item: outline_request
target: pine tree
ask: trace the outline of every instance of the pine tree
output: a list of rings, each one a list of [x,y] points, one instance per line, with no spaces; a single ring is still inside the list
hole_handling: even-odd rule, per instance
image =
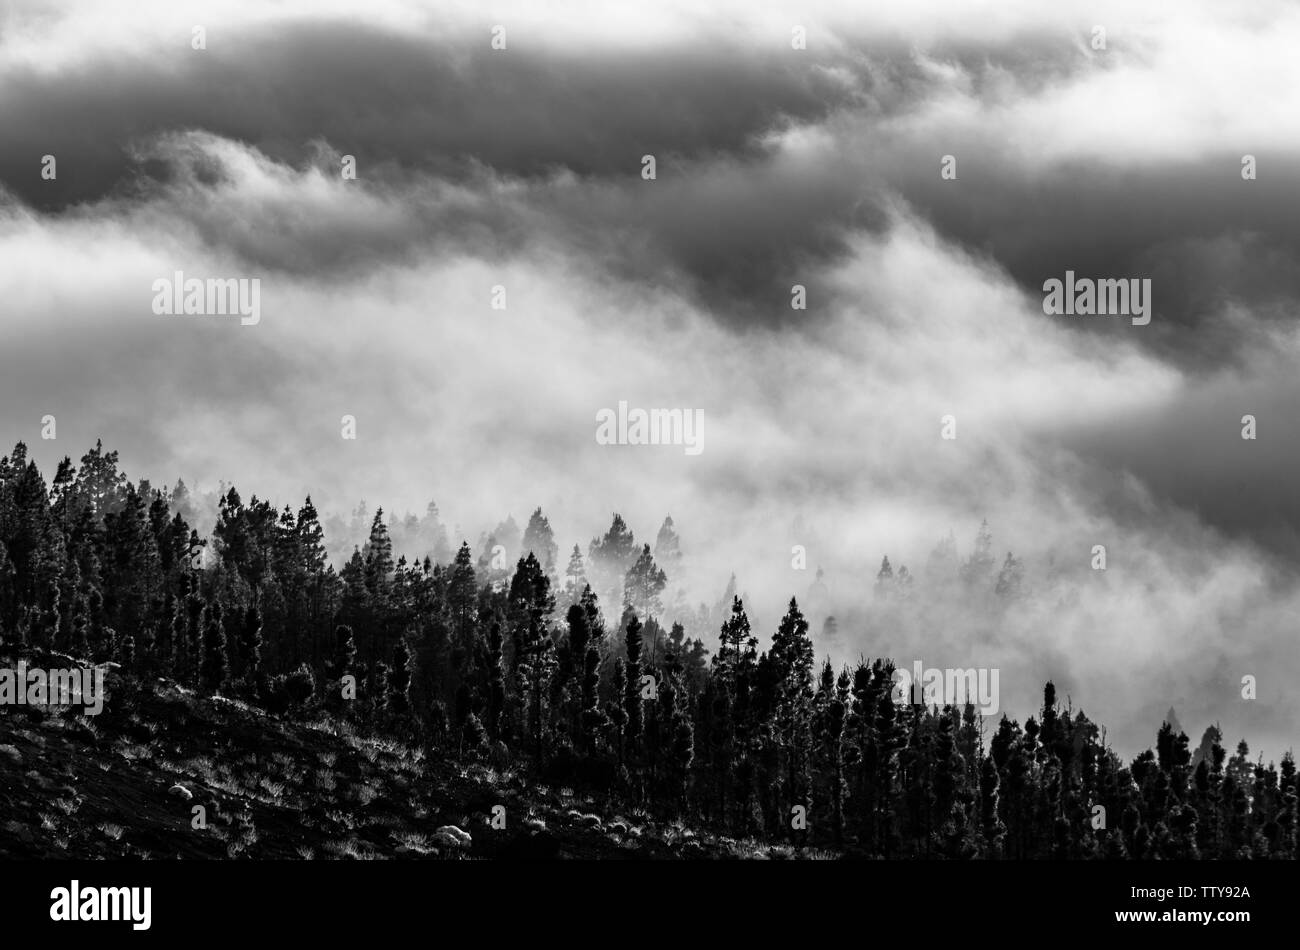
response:
[[[591,590],[586,582],[584,560],[579,546],[575,544],[571,553],[565,573],[563,592],[565,601],[570,604],[579,602],[584,588]]]
[[[410,658],[404,641],[399,639],[394,649],[393,659],[386,685],[386,709],[389,715],[399,722],[405,721],[410,709],[407,692],[410,682],[409,662]]]
[[[899,710],[894,702],[892,688],[893,664],[877,662],[873,667],[876,716],[873,729],[876,747],[876,786],[873,797],[878,812],[875,824],[877,831],[876,843],[885,859],[891,859],[898,846],[897,822],[894,807],[894,799],[898,777],[898,756],[906,748],[907,734],[899,720]]]
[[[447,592],[447,600],[455,631],[456,643],[464,647],[470,642],[472,626],[476,616],[477,582],[468,543],[463,542],[455,558],[451,571]]]
[[[837,696],[829,700],[825,711],[822,740],[824,752],[830,774],[830,794],[834,842],[838,846],[843,845],[845,790],[843,743],[847,714],[845,702]]]
[[[406,691],[411,711],[424,732],[425,740],[434,745],[441,743],[445,730],[446,702],[453,696],[455,685],[451,660],[453,649],[445,614],[435,613],[419,618],[406,635],[408,658],[406,665],[409,675]]]
[[[600,651],[594,646],[588,646],[584,658],[584,672],[581,691],[580,744],[589,754],[594,751],[594,739],[608,723],[608,719],[599,709]]]
[[[666,585],[667,579],[664,571],[656,565],[648,544],[645,544],[641,553],[626,575],[624,581],[625,602],[640,616],[650,620],[663,611],[660,596]]]
[[[973,843],[968,839],[967,806],[971,798],[965,786],[966,761],[957,748],[956,733],[960,723],[958,710],[949,705],[940,712],[934,742],[934,760],[933,779],[935,814],[940,847],[949,858],[957,859],[970,858],[973,853]]]
[[[679,809],[685,806],[687,784],[690,767],[694,759],[694,729],[689,716],[680,704],[686,698],[682,696],[676,664],[666,673],[658,690],[656,722],[661,723],[666,737],[665,745],[666,771],[666,789]]]
[[[187,597],[185,593],[189,580],[188,575],[182,574],[180,580],[180,595],[174,598],[168,637],[172,653],[167,659],[167,665],[172,675],[179,681],[184,678],[188,654],[187,631]],[[84,651],[89,649],[90,614],[87,603],[84,629],[74,631],[74,647]]]
[[[389,616],[391,612],[391,594],[395,570],[390,533],[383,520],[383,507],[376,510],[362,555],[364,580],[368,603],[367,620],[369,648],[365,658],[366,664],[373,665],[387,646]]]
[[[628,680],[625,664],[622,658],[615,660],[612,685],[614,698],[607,707],[607,717],[609,721],[612,735],[612,743],[616,749],[620,765],[625,761],[625,736],[628,718],[625,704]]]
[[[503,646],[504,642],[500,622],[493,621],[488,638],[489,659],[488,663],[489,679],[486,729],[489,736],[493,741],[502,740],[502,719],[506,704],[505,670],[503,664]]]
[[[581,743],[583,736],[582,716],[588,705],[585,694],[585,666],[590,634],[586,612],[580,604],[572,604],[566,613],[566,621],[568,629],[566,660],[559,674],[566,679],[572,677],[580,680],[571,715],[571,728],[575,742]]]
[[[735,732],[733,726],[730,681],[716,675],[707,681],[701,700],[701,707],[706,716],[704,724],[706,730],[704,738],[707,743],[713,782],[717,795],[717,813],[724,826],[728,826],[730,819],[730,794],[734,776]]]
[[[622,603],[622,584],[628,570],[636,560],[638,552],[635,545],[634,536],[620,515],[615,512],[610,528],[605,535],[592,541],[588,553],[588,567],[596,579],[599,592],[612,604]]]
[[[626,715],[626,725],[624,729],[624,739],[627,749],[633,756],[637,755],[644,728],[641,676],[642,625],[634,614],[627,626],[625,636],[626,659],[626,685],[624,695],[624,707]]]
[[[546,700],[555,666],[554,644],[550,635],[537,617],[532,617],[528,622],[526,635],[521,642],[518,672],[520,693],[526,698],[528,727],[532,740],[534,758],[539,769],[544,760],[545,748]]]
[[[717,659],[724,675],[735,676],[742,657],[742,648],[751,638],[750,624],[742,603],[739,597],[732,597],[731,614],[721,629],[721,643]]]
[[[531,516],[523,535],[522,550],[524,554],[533,553],[548,576],[554,576],[558,549],[549,521],[542,513],[542,509],[538,507]]]
[[[989,757],[984,759],[980,767],[980,812],[981,830],[983,835],[988,857],[1000,857],[1005,829],[999,814],[999,794],[1000,776],[993,758]]]
[[[995,595],[1005,600],[1014,600],[1020,597],[1023,580],[1023,569],[1020,561],[1014,557],[1008,552],[995,584]]]
[[[894,574],[888,558],[886,555],[882,560],[881,566],[876,576],[874,592],[877,600],[892,598],[894,591]]]
[[[680,540],[675,530],[674,523],[672,517],[667,515],[657,535],[654,550],[654,560],[667,570],[671,571],[675,570],[681,560]]]
[[[262,621],[260,611],[255,603],[250,603],[245,612],[239,633],[240,651],[243,667],[243,679],[245,688],[251,694],[260,678],[262,666]]]
[[[774,637],[770,654],[776,681],[776,724],[779,731],[778,739],[786,765],[786,792],[790,804],[811,807],[809,763],[811,679],[814,654],[806,620],[793,597]]]
[[[227,640],[223,622],[220,602],[214,600],[207,606],[207,621],[204,627],[203,640],[203,655],[200,672],[200,682],[205,693],[212,694],[218,693],[225,683],[228,670]]]
[[[597,595],[590,586],[586,585],[581,595],[579,602],[586,613],[590,642],[599,643],[605,636],[604,620],[600,609]]]
[[[1297,848],[1300,831],[1300,813],[1298,803],[1297,771],[1293,754],[1289,751],[1284,754],[1281,762],[1279,792],[1281,798],[1278,810],[1279,839],[1277,845],[1278,857],[1293,859],[1300,858]]]
[[[995,565],[995,560],[992,554],[992,535],[986,519],[984,519],[977,535],[973,552],[970,558],[962,564],[961,575],[963,582],[970,588],[986,585]]]
[[[332,661],[330,665],[330,679],[338,681],[354,672],[357,652],[353,636],[352,628],[346,625],[338,625],[335,630],[335,649]]]
[[[186,627],[184,639],[186,643],[184,676],[191,680],[198,674],[201,661],[200,651],[204,627],[202,619],[205,607],[204,602],[197,592],[197,584],[195,584],[185,601],[186,611]]]
[[[543,626],[555,607],[555,599],[551,592],[549,579],[534,555],[530,554],[526,557],[520,559],[510,585],[509,598],[510,606],[516,617],[522,620],[532,620]]]
[[[81,658],[90,658],[90,639],[92,622],[90,614],[89,599],[85,594],[78,596],[72,622],[72,641],[70,648],[72,653]]]
[[[117,451],[103,452],[102,440],[97,440],[95,448],[81,457],[75,489],[78,500],[86,504],[90,511],[101,518],[116,511],[121,503],[126,477],[117,470],[119,455]]]
[[[373,597],[381,593],[391,584],[394,567],[391,537],[383,518],[383,507],[376,510],[365,547],[362,552],[363,560],[366,566],[366,586]]]
[[[418,554],[431,559],[432,564],[447,565],[453,556],[446,527],[441,520],[438,506],[434,500],[430,500],[426,507],[425,517],[420,521],[418,536],[419,545]]]

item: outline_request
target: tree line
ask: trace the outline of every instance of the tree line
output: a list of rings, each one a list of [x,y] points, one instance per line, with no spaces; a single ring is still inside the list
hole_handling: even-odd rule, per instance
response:
[[[21,442],[0,463],[0,647],[118,664],[145,685],[166,677],[203,694],[233,695],[279,716],[330,715],[425,746],[433,755],[524,770],[538,781],[597,790],[657,816],[701,824],[728,835],[884,858],[1296,858],[1297,778],[1289,751],[1277,766],[1251,760],[1244,740],[1229,757],[1217,726],[1207,730],[1197,748],[1167,721],[1154,746],[1125,764],[1086,715],[1059,701],[1048,682],[1039,711],[1022,724],[1005,715],[990,730],[972,706],[927,706],[897,699],[891,660],[875,659],[839,669],[816,660],[808,622],[794,598],[764,649],[732,584],[712,653],[680,623],[662,624],[668,570],[680,565],[680,544],[668,518],[653,548],[637,543],[619,515],[585,555],[575,544],[562,572],[551,526],[538,508],[523,533],[513,569],[500,561],[505,546],[489,536],[477,562],[465,541],[453,555],[445,542],[416,561],[397,556],[381,508],[365,541],[337,571],[327,558],[323,527],[309,497],[296,512],[224,489],[209,537],[186,521],[183,493],[130,482],[100,443],[75,466],[65,457],[48,485]],[[1019,565],[1008,556],[997,591],[1019,583]],[[897,583],[886,559],[876,580]]]

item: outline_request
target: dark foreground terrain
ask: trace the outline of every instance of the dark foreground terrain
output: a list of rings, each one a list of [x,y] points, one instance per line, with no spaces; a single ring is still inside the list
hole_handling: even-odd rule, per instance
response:
[[[609,810],[596,800],[561,789],[526,784],[518,773],[478,763],[462,765],[433,761],[422,751],[385,738],[359,735],[348,723],[326,716],[304,723],[272,715],[238,700],[201,697],[167,679],[143,687],[109,671],[110,701],[97,717],[49,707],[0,706],[0,858],[378,859],[787,857],[797,852],[709,836],[641,813]]]

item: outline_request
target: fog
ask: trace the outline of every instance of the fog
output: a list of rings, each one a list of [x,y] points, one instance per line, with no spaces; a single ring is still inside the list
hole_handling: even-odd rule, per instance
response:
[[[28,442],[44,473],[103,439],[132,478],[251,495],[346,516],[361,502],[401,516],[436,500],[457,543],[542,507],[554,527],[561,557],[604,531],[616,510],[647,543],[670,513],[683,540],[682,596],[713,605],[733,573],[764,643],[792,595],[805,604],[819,566],[827,593],[808,609],[838,618],[839,638],[818,645],[837,662],[890,654],[902,665],[1000,668],[1003,711],[1024,719],[1048,678],[1128,756],[1149,745],[1171,704],[1196,743],[1211,721],[1275,759],[1294,742],[1300,498],[1285,478],[1297,464],[1294,175],[1276,167],[1297,155],[1295,59],[1249,52],[1300,40],[1300,15],[1279,4],[1223,13],[1213,37],[1181,25],[1174,9],[1131,23],[1118,5],[996,16],[988,6],[960,15],[816,8],[805,54],[789,51],[790,23],[765,13],[587,16],[576,6],[542,22],[519,7],[485,20],[464,5],[434,32],[414,9],[380,2],[362,30],[327,9],[225,5],[208,12],[208,50],[190,50],[190,28],[205,12],[133,5],[110,19],[81,4],[9,8],[0,54],[0,189],[0,436]],[[1119,317],[1045,317],[1040,284],[1066,270],[1153,278],[1156,307],[1148,328]],[[174,273],[261,279],[262,318],[153,315],[152,281]],[[950,530],[963,558],[987,518],[997,567],[1009,551],[1024,563],[1023,597],[1011,602],[944,582],[926,561]],[[631,406],[700,410],[704,448],[597,444],[597,412]],[[917,575],[910,607],[877,600],[872,589],[882,556]],[[1094,20],[1112,24],[1106,59],[1087,45]],[[491,53],[487,29],[508,22],[510,49]],[[1240,179],[1244,153],[1260,155],[1260,181]],[[40,157],[58,156],[58,181],[40,181]],[[1259,439],[1240,439],[1242,415],[1258,417]],[[942,155],[957,156],[957,181],[939,178]],[[640,178],[644,153],[657,155],[657,180]],[[57,417],[57,440],[40,439],[42,415]],[[807,288],[807,310],[790,309],[792,285]],[[1258,677],[1258,699],[1241,699],[1244,675]],[[357,182],[338,174],[347,154],[357,156]],[[1092,570],[1094,544],[1107,547],[1107,570]],[[357,439],[341,438],[343,416],[356,417]]]

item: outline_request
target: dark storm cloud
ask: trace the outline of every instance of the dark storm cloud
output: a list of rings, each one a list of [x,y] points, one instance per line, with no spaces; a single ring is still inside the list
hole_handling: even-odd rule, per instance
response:
[[[250,144],[274,160],[300,166],[320,156],[315,144],[357,155],[365,187],[405,191],[426,214],[412,216],[403,231],[384,236],[359,220],[351,234],[291,215],[283,220],[288,240],[271,242],[250,234],[246,254],[268,265],[329,275],[405,253],[413,240],[512,249],[546,217],[555,236],[608,260],[613,273],[654,282],[687,281],[707,308],[728,322],[750,326],[790,320],[789,287],[819,262],[843,252],[846,232],[882,222],[874,194],[883,185],[862,156],[819,154],[820,161],[774,163],[768,134],[799,126],[817,127],[840,110],[881,117],[904,114],[943,83],[916,60],[903,37],[877,34],[813,56],[774,47],[755,50],[710,35],[684,48],[602,52],[600,48],[491,51],[478,35],[453,42],[421,32],[399,33],[344,23],[299,23],[290,29],[215,31],[208,50],[197,53],[181,42],[163,57],[91,59],[60,73],[11,71],[0,111],[8,142],[0,152],[0,179],[25,202],[49,211],[114,194],[133,200],[222,173],[201,155],[158,152],[153,136],[193,128]],[[945,47],[941,53],[965,69],[1010,70],[1034,87],[1078,64],[1068,39],[1011,37],[989,48]],[[39,157],[48,152],[59,158],[59,180],[45,183],[35,174]],[[463,184],[491,200],[441,200],[446,185]],[[640,157],[655,154],[660,178],[653,185],[639,180]],[[501,178],[527,181],[525,193],[490,193]],[[583,188],[550,187],[558,173],[580,178]]]
[[[28,71],[9,75],[0,110],[8,141],[0,157],[0,178],[32,205],[53,209],[102,196],[135,174],[128,145],[157,132],[192,127],[242,141],[281,161],[303,161],[311,140],[324,139],[343,152],[357,154],[367,175],[388,164],[454,178],[481,164],[509,175],[540,176],[564,167],[580,175],[637,176],[641,155],[650,151],[690,158],[717,152],[744,153],[754,148],[753,137],[787,121],[816,121],[852,94],[805,60],[707,42],[683,49],[609,52],[586,48],[577,56],[523,48],[494,52],[479,36],[456,43],[344,24],[323,23],[218,36],[200,53],[183,44],[162,58],[93,60],[52,76]],[[60,156],[59,182],[43,183],[33,172],[45,152]]]
[[[1259,359],[1255,378],[1223,374],[1203,381],[1175,405],[1156,407],[1135,405],[1130,414],[1109,420],[1105,425],[1066,435],[1069,442],[1101,467],[1136,474],[1153,494],[1193,512],[1202,522],[1222,528],[1229,537],[1249,539],[1289,560],[1291,565],[1300,564],[1300,494],[1295,487],[1295,472],[1300,469],[1300,382],[1275,360]],[[1242,416],[1255,417],[1256,439],[1242,439]],[[1117,493],[1103,499],[1107,509],[1122,517]]]
[[[1005,154],[958,143],[960,179],[950,183],[900,164],[892,181],[944,235],[999,262],[1028,293],[1041,299],[1043,282],[1073,269],[1078,278],[1151,277],[1154,307],[1151,325],[1135,330],[1125,321],[1102,317],[1057,318],[1087,333],[1122,334],[1181,365],[1203,369],[1232,361],[1256,339],[1250,327],[1224,319],[1227,306],[1247,306],[1264,323],[1294,320],[1295,308],[1283,306],[1300,298],[1300,219],[1295,214],[1295,195],[1300,193],[1300,164],[1280,154],[1255,156],[1270,171],[1258,181],[1242,181],[1240,154],[1221,154],[1184,166],[1160,166],[1126,170],[1073,165],[1042,175],[1028,173]]]
[[[1126,163],[1044,161],[972,120],[975,113],[1025,101],[1106,71],[1122,60],[1091,55],[1086,30],[1028,29],[971,40],[940,36],[921,51],[906,30],[850,30],[814,54],[732,42],[714,32],[686,45],[636,50],[517,43],[506,53],[490,50],[481,33],[383,29],[329,20],[214,30],[207,51],[193,51],[182,35],[168,54],[93,56],[61,70],[9,69],[0,103],[0,181],[30,206],[53,211],[115,193],[133,200],[223,173],[202,153],[159,150],[154,136],[191,128],[247,143],[272,159],[295,166],[356,154],[364,188],[408,196],[412,211],[396,230],[286,214],[280,236],[244,235],[241,250],[253,262],[327,277],[407,254],[416,242],[509,253],[539,227],[605,261],[613,274],[654,283],[687,282],[708,310],[734,326],[790,322],[789,291],[804,273],[843,254],[851,231],[881,226],[880,195],[897,190],[947,238],[997,262],[1033,297],[1050,276],[1152,276],[1157,316],[1135,342],[1183,365],[1219,365],[1240,351],[1241,327],[1226,329],[1220,317],[1225,304],[1246,305],[1263,320],[1286,318],[1286,304],[1300,296],[1300,221],[1292,212],[1300,168],[1283,150],[1262,151],[1260,180],[1243,183],[1235,152],[1181,162],[1137,157]],[[829,136],[808,156],[783,154],[781,134],[805,129]],[[952,123],[908,123],[934,103],[959,92]],[[1071,324],[1087,334],[1127,332],[1118,322],[1094,319]],[[51,152],[60,160],[58,181],[40,181],[38,157]],[[941,181],[937,162],[944,153],[959,157],[959,181]],[[659,159],[659,181],[640,181],[640,157],[649,152]],[[1115,31],[1113,56],[1140,44]]]

